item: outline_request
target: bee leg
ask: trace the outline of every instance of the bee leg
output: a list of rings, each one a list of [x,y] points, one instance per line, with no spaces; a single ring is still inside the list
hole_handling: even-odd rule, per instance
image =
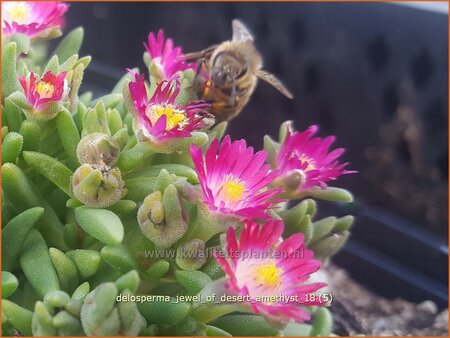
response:
[[[232,107],[234,107],[236,104],[236,85],[233,83],[231,90],[229,105]]]
[[[206,61],[206,59],[204,58],[202,58],[198,60],[197,65],[196,71],[195,73],[195,77],[199,76],[201,71],[201,69],[203,65]]]

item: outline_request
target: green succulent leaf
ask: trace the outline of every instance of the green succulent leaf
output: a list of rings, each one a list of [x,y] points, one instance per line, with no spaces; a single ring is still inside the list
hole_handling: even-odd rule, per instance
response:
[[[278,334],[278,330],[272,327],[265,321],[263,317],[251,315],[226,315],[209,322],[210,325],[215,326],[229,333],[234,336],[273,336]]]
[[[125,246],[121,244],[116,245],[108,245],[103,247],[101,251],[101,255],[102,259],[108,263],[112,267],[120,272],[125,273],[131,270],[136,268],[137,266],[136,262],[134,258],[130,253],[129,249]]]
[[[101,265],[101,254],[97,251],[93,250],[75,249],[77,250],[68,251],[66,254],[75,265],[79,273],[82,278],[88,278],[94,275],[99,269]]]
[[[73,292],[72,297],[72,299],[83,301],[90,291],[90,286],[88,282],[84,282],[84,283],[77,287],[77,289]]]
[[[304,239],[305,245],[309,243],[313,235],[313,222],[312,224],[310,215],[306,215],[303,219],[298,225],[296,229],[299,232],[304,234]]]
[[[139,177],[137,178],[125,179],[125,186],[127,190],[126,198],[135,202],[142,202],[146,196],[154,191],[154,185],[158,177]]]
[[[16,277],[11,273],[7,271],[2,271],[2,299],[5,299],[15,292],[19,284],[19,283]]]
[[[279,212],[279,216],[283,219],[285,226],[285,234],[288,235],[295,233],[299,225],[307,213],[308,205],[308,201],[304,200],[293,207],[289,209],[285,210]]]
[[[68,111],[64,109],[60,112],[56,118],[56,124],[57,130],[59,135],[64,149],[69,159],[70,167],[73,169],[79,166],[79,162],[76,153],[78,143],[80,142],[80,136],[78,130],[74,121],[71,115]]]
[[[52,316],[47,308],[43,302],[38,301],[35,305],[33,317],[32,321],[32,325],[33,335],[38,336],[56,336],[57,332],[56,328],[52,324]]]
[[[139,333],[146,323],[144,319],[139,312],[135,303],[133,302],[119,302],[117,305],[118,312],[121,324],[120,332],[124,335],[129,336],[127,335],[133,336]],[[128,295],[132,294],[128,290],[123,290],[125,291],[121,294]]]
[[[92,60],[92,57],[90,56],[85,56],[81,58],[79,58],[74,67],[75,69],[79,64],[83,65],[83,69],[86,69]]]
[[[121,171],[125,173],[126,173],[130,172],[134,170],[144,163],[144,160],[152,154],[149,152],[144,152],[138,149],[133,148],[122,152],[120,156],[118,161],[118,165]]]
[[[6,270],[11,270],[21,251],[23,244],[31,231],[44,214],[44,209],[40,207],[34,207],[36,208],[31,208],[21,213],[8,222],[2,230],[2,267]]]
[[[77,268],[70,258],[66,256],[63,252],[55,248],[50,248],[49,253],[57,273],[61,288],[63,290],[70,293],[78,286],[79,282],[79,277],[78,273]]]
[[[170,263],[165,260],[161,259],[150,266],[147,270],[147,276],[155,278],[159,278],[163,276],[168,272],[170,267]]]
[[[6,163],[9,162],[14,163],[20,154],[22,150],[23,144],[23,136],[18,133],[14,132],[9,132],[4,139],[2,143],[2,163]]]
[[[80,88],[83,79],[85,67],[85,63],[78,63],[73,70],[73,74],[71,84],[71,89],[69,93],[69,98],[70,104],[69,109],[70,111],[74,111],[78,102],[78,92]]]
[[[317,241],[330,233],[333,229],[336,223],[336,217],[330,216],[332,217],[327,217],[320,220],[316,221],[312,224],[313,232],[312,239],[311,237],[310,243],[313,243]]]
[[[73,174],[73,172],[63,164],[59,161],[51,157],[41,153],[37,152],[26,151],[22,153],[25,161],[29,166],[33,168],[42,175],[48,179],[64,192],[70,197],[72,196],[70,189],[70,179]]]
[[[74,317],[73,315],[66,311],[60,311],[54,316],[52,320],[52,324],[58,331],[58,335],[63,336],[80,336],[84,335],[84,333],[80,322],[78,318]]]
[[[211,336],[215,337],[220,336],[231,336],[231,334],[217,327],[209,325],[206,325],[206,327],[204,331],[207,336]]]
[[[45,240],[42,236],[36,229],[32,229],[23,246],[21,255],[19,259],[21,267],[27,279],[37,293],[43,298],[47,292],[59,290],[60,286],[57,274],[49,254],[47,244]]]
[[[198,178],[195,170],[187,166],[180,164],[175,164],[169,163],[171,164],[162,164],[152,165],[143,169],[136,170],[132,173],[127,176],[128,178],[145,177],[156,177],[160,174],[162,170],[166,170],[170,174],[175,175],[179,177],[186,177],[188,182],[192,184],[198,184]]]
[[[286,327],[282,332],[284,336],[292,336],[296,337],[303,336],[311,336],[311,329],[312,329],[311,325],[306,324],[292,323],[288,323]]]
[[[36,187],[34,187],[29,179],[19,167],[11,163],[7,163],[2,166],[2,185],[3,191],[10,200],[14,200],[14,206],[19,212],[24,211],[30,208],[40,206],[45,209],[44,215],[37,225],[37,227],[49,244],[60,249],[65,249],[66,247],[63,240],[62,233],[63,226],[57,215],[53,209],[45,200],[38,191]]]
[[[322,308],[318,308],[314,315],[314,319],[312,324],[312,328],[310,334],[312,336],[330,336],[332,332],[332,319],[331,314],[327,308],[321,307]]]
[[[5,98],[5,106],[2,112],[6,118],[9,131],[19,132],[23,119],[23,113],[21,109],[9,98]]]
[[[49,61],[46,66],[43,73],[44,74],[49,71],[55,75],[56,75],[59,73],[59,69],[60,65],[58,56],[56,55],[54,55]]]
[[[314,253],[315,258],[317,258],[323,261],[333,255],[344,245],[348,238],[350,234],[348,231],[342,231],[344,232],[334,233],[321,239],[313,244],[309,247]]]
[[[119,217],[111,211],[104,209],[95,209],[82,206],[75,209],[75,216],[77,221],[84,231],[85,231],[93,237],[108,245],[114,245],[122,242],[124,234],[124,229],[121,221]]]
[[[134,201],[130,200],[120,200],[111,206],[107,208],[109,210],[117,214],[124,215],[130,214],[136,211],[137,205]]]
[[[336,232],[342,232],[350,229],[354,221],[354,216],[351,215],[347,215],[336,220],[336,222],[333,230]]]
[[[113,135],[120,130],[123,126],[123,122],[120,114],[118,110],[116,109],[111,109],[107,111],[107,116],[108,126],[112,135]]]
[[[103,283],[87,295],[81,309],[81,319],[83,327],[87,335],[99,335],[114,334],[118,331],[120,324],[119,316],[118,316],[117,311],[113,311],[118,293],[117,288],[114,283]]]
[[[284,142],[287,136],[287,132],[290,131],[291,133],[294,132],[293,126],[293,122],[289,120],[284,122],[280,125],[279,132],[279,142],[282,143]]]
[[[313,188],[308,190],[307,195],[314,198],[330,201],[351,203],[353,200],[353,195],[348,191],[344,189],[333,187],[328,187],[325,189],[317,188]]]
[[[149,323],[154,323],[160,325],[175,325],[183,321],[189,313],[191,306],[188,302],[182,302],[176,303],[176,300],[173,298],[170,302],[158,301],[146,302],[138,304],[138,308],[140,312]]]
[[[41,128],[37,122],[30,120],[24,120],[20,127],[20,133],[23,137],[23,150],[28,151],[39,151],[41,138]]]
[[[200,292],[207,284],[212,282],[212,279],[208,275],[203,272],[194,270],[178,270],[174,273],[176,278],[180,283],[180,284],[184,286],[190,294],[196,294]]]
[[[2,311],[4,315],[7,319],[13,326],[15,328],[22,334],[26,336],[32,336],[32,330],[31,328],[33,312],[30,311],[8,300],[2,300]]]
[[[16,69],[16,64],[17,56],[16,52],[17,50],[17,46],[16,42],[10,42],[3,46],[2,47],[2,101],[11,94],[17,91],[22,91],[22,88],[18,80]]]
[[[317,211],[317,203],[312,199],[308,199],[306,200],[308,204],[307,213],[310,217],[312,219],[313,219]]]
[[[98,103],[102,102],[105,110],[115,108],[123,99],[123,98],[122,94],[108,94],[106,95],[101,97],[91,102],[90,105],[91,107],[95,107]]]
[[[265,134],[264,139],[264,143],[263,148],[267,151],[268,155],[268,163],[270,164],[272,169],[275,169],[276,166],[275,161],[276,154],[278,151],[280,147],[280,145],[276,142],[269,136]]]
[[[84,31],[82,27],[78,27],[73,30],[68,34],[66,36],[60,43],[56,49],[54,54],[58,56],[61,62],[65,62],[70,57],[74,54],[78,54],[82,44],[84,36]]]
[[[59,61],[60,59],[62,63],[59,68],[59,72],[63,72],[63,71],[67,72],[73,69],[73,68],[78,60],[78,54],[73,54],[65,60],[65,61],[60,58],[62,57],[59,57]]]
[[[125,290],[126,289],[133,293],[136,292],[139,286],[140,279],[139,274],[136,270],[131,270],[116,280],[115,284],[119,291]]]
[[[17,54],[19,55],[23,53],[23,54],[27,54],[29,52],[30,48],[30,37],[29,37],[25,34],[19,33],[15,33],[7,37],[8,42],[15,42],[17,45]]]
[[[109,136],[111,135],[107,122],[105,103],[102,101],[95,100],[90,104],[94,106],[94,108],[90,108],[84,113],[83,120],[83,126],[82,137],[89,134],[94,133],[103,133]]]
[[[206,264],[201,270],[202,271],[214,280],[224,277],[224,273],[219,263],[214,259],[210,259]]]

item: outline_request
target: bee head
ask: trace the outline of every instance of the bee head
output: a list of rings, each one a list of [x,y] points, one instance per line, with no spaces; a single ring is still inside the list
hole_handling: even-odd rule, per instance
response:
[[[231,54],[226,52],[222,52],[217,55],[213,61],[213,66],[211,74],[211,78],[214,83],[219,86],[227,86],[233,84],[235,81],[237,79],[245,74],[247,69],[245,62],[243,62]]]

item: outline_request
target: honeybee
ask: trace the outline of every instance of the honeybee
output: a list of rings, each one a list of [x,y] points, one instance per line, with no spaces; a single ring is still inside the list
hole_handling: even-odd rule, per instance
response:
[[[215,116],[217,122],[226,121],[230,120],[238,115],[248,102],[257,85],[258,79],[262,79],[270,84],[287,97],[292,99],[293,95],[274,75],[266,71],[262,70],[262,59],[261,55],[255,47],[253,41],[253,36],[242,22],[236,19],[232,21],[232,39],[212,46],[201,51],[186,54],[183,59],[187,61],[197,61],[199,66],[197,70],[197,75],[200,73],[201,67],[206,66],[206,70],[209,75],[209,79],[199,86],[197,91],[199,97],[207,102],[211,103],[211,111]]]

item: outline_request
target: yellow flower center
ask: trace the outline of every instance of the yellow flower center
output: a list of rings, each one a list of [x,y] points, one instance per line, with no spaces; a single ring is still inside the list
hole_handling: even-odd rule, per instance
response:
[[[236,178],[228,177],[227,178],[222,186],[221,192],[221,196],[224,200],[228,201],[233,202],[239,201],[242,197],[245,191],[245,183],[240,180]]]
[[[262,265],[256,268],[255,273],[255,277],[256,281],[264,286],[268,286],[273,287],[278,286],[281,282],[281,273],[280,269],[276,266],[275,262],[272,261],[270,262]]]
[[[154,125],[161,116],[166,115],[167,122],[166,125],[166,130],[170,130],[178,125],[180,125],[186,120],[186,116],[182,110],[178,110],[172,105],[152,105],[147,115],[153,125]]]
[[[313,162],[309,157],[302,155],[301,156],[300,154],[299,159],[302,163],[307,162],[307,166],[304,171],[308,171],[316,169],[315,168],[314,160]]]
[[[7,4],[6,11],[9,17],[8,21],[15,22],[19,24],[23,24],[28,22],[30,20],[28,20],[30,13],[30,9],[28,4],[23,2],[12,2]]]
[[[44,99],[50,98],[54,95],[55,89],[54,85],[50,83],[42,81],[39,81],[36,86],[36,87],[35,91],[39,94],[40,98],[46,98]]]

